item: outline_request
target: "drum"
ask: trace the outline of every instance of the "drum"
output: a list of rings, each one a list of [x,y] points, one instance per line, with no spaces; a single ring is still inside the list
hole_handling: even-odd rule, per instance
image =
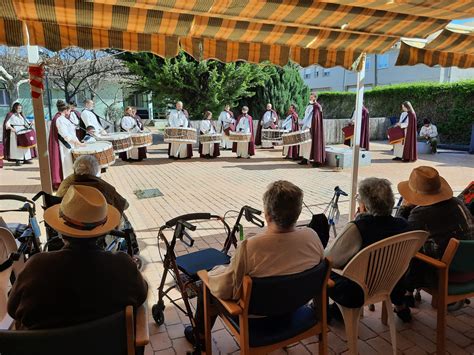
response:
[[[32,129],[24,129],[16,132],[17,138],[17,146],[23,148],[31,148],[36,147],[36,134],[34,130]]]
[[[403,129],[401,127],[397,126],[393,127],[390,127],[387,132],[388,137],[389,141],[389,144],[397,144],[402,143],[405,137],[405,133]]]
[[[251,141],[251,133],[236,132],[232,132],[232,130],[229,135],[229,141],[236,142],[236,143],[249,142]]]
[[[152,145],[153,141],[152,133],[150,132],[142,132],[138,133],[131,133],[132,142],[134,148],[138,148],[145,147]]]
[[[133,148],[133,144],[132,139],[129,133],[109,133],[109,134],[101,136],[96,137],[97,141],[107,141],[111,143],[112,143],[113,149],[115,153],[125,152],[130,150]]]
[[[282,135],[283,146],[293,146],[311,142],[311,134],[309,129],[305,129],[307,130],[286,133]]]
[[[195,128],[173,127],[165,127],[164,132],[164,142],[169,143],[182,143],[191,144],[196,143],[197,139],[197,133]]]
[[[345,140],[347,140],[352,139],[354,135],[354,125],[349,125],[343,128],[342,127],[343,134],[344,132]]]
[[[290,132],[288,130],[280,129],[262,129],[262,142],[270,142],[276,144],[281,144],[282,142],[282,138],[283,134],[288,133]]]
[[[115,158],[113,146],[110,142],[103,141],[101,142],[95,142],[87,144],[83,147],[74,148],[71,150],[72,154],[74,160],[82,155],[93,155],[98,160],[100,168],[106,168],[115,163]]]
[[[213,133],[215,134],[204,134],[200,135],[199,139],[201,144],[213,144],[220,143],[221,141],[222,135],[217,133]]]

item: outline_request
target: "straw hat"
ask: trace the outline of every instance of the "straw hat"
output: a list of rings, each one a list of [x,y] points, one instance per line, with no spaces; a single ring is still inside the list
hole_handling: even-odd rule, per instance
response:
[[[421,166],[416,168],[411,172],[409,180],[398,183],[398,191],[406,201],[412,204],[420,206],[426,206],[450,199],[453,195],[453,191],[445,179],[441,177],[436,169],[426,166]]]
[[[47,209],[44,213],[44,221],[59,233],[68,237],[83,238],[91,238],[103,235],[114,229],[119,225],[121,216],[116,208],[107,204],[106,199],[100,191],[92,187],[81,185],[74,185],[69,188],[64,196],[60,205],[55,205]]]

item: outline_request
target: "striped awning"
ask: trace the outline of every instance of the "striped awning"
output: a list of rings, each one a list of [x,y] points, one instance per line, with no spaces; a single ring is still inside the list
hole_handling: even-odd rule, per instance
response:
[[[461,31],[458,29],[455,31],[451,29],[444,29],[435,38],[428,42],[424,42],[413,40],[402,40],[400,51],[396,65],[409,65],[424,64],[430,66],[439,65],[443,67],[449,67],[470,68],[474,67],[474,32],[469,30]]]
[[[304,66],[319,64],[325,67],[340,66],[349,68],[362,52],[373,53],[385,53],[402,37],[413,37],[424,38],[444,28],[451,18],[469,17],[474,7],[474,1],[430,1],[437,4],[427,9],[428,1],[412,0],[378,1],[252,0],[38,0],[0,0],[0,43],[12,46],[19,46],[27,43],[26,25],[30,44],[57,50],[70,46],[78,46],[89,49],[114,48],[132,51],[148,51],[163,57],[175,57],[180,47],[197,58],[214,58],[224,61],[244,60],[252,62],[270,61],[279,65],[285,65],[290,59]],[[469,3],[472,7],[458,5]]]

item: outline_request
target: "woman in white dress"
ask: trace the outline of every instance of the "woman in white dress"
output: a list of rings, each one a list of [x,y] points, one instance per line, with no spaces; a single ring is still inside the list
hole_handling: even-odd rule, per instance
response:
[[[210,158],[215,158],[220,155],[219,143],[199,143],[199,149],[200,157],[209,159]],[[206,111],[204,115],[204,119],[200,123],[200,134],[203,135],[216,134],[216,129],[212,120],[212,112]]]
[[[85,144],[80,142],[76,134],[76,127],[73,122],[70,121],[68,117],[70,112],[70,108],[67,104],[58,108],[60,115],[57,119],[55,123],[57,130],[60,150],[60,154],[62,173],[64,179],[71,174],[73,174],[73,162],[71,150],[76,147],[85,146]]]
[[[233,112],[230,109],[230,105],[226,104],[223,110],[220,114],[217,123],[217,132],[222,133],[221,143],[221,147],[225,150],[232,149],[233,143],[229,139],[229,132],[235,130],[235,121]]]
[[[29,129],[33,126],[27,121],[22,112],[22,108],[21,104],[17,102],[12,106],[12,110],[6,116],[4,124],[4,135],[5,155],[5,159],[16,162],[17,167],[22,163],[31,164],[32,157],[32,148],[27,148],[19,147],[17,141],[17,132],[27,129]]]
[[[136,114],[136,111],[133,107],[129,106],[125,110],[125,114],[122,118],[120,124],[121,131],[131,133],[139,133],[144,131],[144,127],[140,119]],[[147,147],[142,147],[140,148],[133,148],[129,151],[120,153],[119,156],[123,161],[140,161],[146,158]]]

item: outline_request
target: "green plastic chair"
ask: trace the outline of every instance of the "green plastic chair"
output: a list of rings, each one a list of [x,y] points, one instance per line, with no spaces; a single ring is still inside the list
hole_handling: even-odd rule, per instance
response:
[[[438,288],[422,288],[427,292],[433,296],[432,305],[437,308],[437,354],[445,354],[446,326],[446,317],[448,304],[464,300],[474,296],[474,278],[470,281],[459,283],[449,282],[449,275],[455,273],[458,275],[465,275],[474,273],[474,264],[472,260],[474,253],[474,240],[459,240],[451,238],[442,258],[438,260],[417,252],[416,258],[436,268],[438,273]]]

